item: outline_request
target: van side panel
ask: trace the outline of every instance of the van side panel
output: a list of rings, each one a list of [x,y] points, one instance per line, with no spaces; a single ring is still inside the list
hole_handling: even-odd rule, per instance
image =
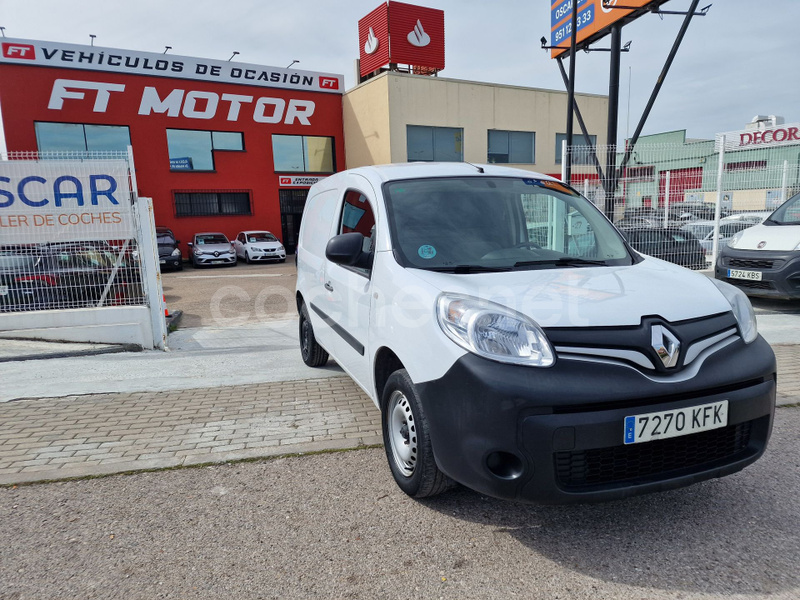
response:
[[[305,207],[298,240],[297,255],[297,290],[302,293],[308,309],[309,317],[317,340],[325,350],[331,347],[335,334],[311,308],[311,304],[317,304],[325,295],[324,283],[325,279],[325,248],[335,226],[337,201],[339,193],[336,189],[329,189],[314,193],[312,188]]]

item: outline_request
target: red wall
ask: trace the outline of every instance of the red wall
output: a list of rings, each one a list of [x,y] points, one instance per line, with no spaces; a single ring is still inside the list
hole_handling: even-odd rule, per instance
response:
[[[274,173],[271,134],[330,136],[335,137],[335,168],[340,169],[345,166],[341,95],[221,83],[31,66],[0,64],[0,98],[8,151],[38,151],[33,122],[38,121],[129,126],[139,195],[153,198],[156,225],[173,228],[187,256],[186,244],[194,233],[200,231],[220,231],[233,238],[238,231],[248,229],[268,229],[281,238],[278,173]],[[166,132],[167,128],[243,132],[245,152],[215,151],[215,172],[170,172]],[[173,90],[196,91],[252,96],[253,103],[242,104],[236,121],[227,120],[230,103],[221,100],[212,119],[191,118],[162,114],[138,115],[143,91],[146,86],[154,87],[162,100]],[[250,190],[252,216],[179,217],[175,215],[173,191]],[[254,122],[253,113],[257,99],[263,97],[285,99],[288,108],[290,99],[314,101],[314,113],[309,117],[310,125]],[[125,91],[110,92],[106,112],[94,112],[97,91],[82,89],[83,99],[65,98],[61,110],[48,109],[54,82],[58,79],[124,84]],[[206,101],[199,101],[195,108],[202,112]]]

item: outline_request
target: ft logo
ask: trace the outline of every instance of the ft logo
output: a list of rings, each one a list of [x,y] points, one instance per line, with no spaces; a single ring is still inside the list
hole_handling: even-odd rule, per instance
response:
[[[35,49],[33,45],[25,44],[3,43],[2,46],[2,53],[4,58],[18,59],[35,60]]]
[[[320,77],[320,87],[324,89],[328,89],[339,90],[339,84],[338,79],[334,78],[324,77]]]

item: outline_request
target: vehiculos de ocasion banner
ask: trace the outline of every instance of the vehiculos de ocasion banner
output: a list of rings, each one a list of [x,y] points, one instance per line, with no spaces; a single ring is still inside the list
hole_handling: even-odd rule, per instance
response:
[[[39,160],[16,160],[0,161],[0,244],[26,244],[62,241],[115,240],[134,238],[135,229],[128,175],[128,163],[124,160],[101,159],[81,161]]]

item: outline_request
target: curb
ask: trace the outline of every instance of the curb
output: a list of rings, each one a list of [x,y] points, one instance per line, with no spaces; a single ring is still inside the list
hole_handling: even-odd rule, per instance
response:
[[[342,452],[383,447],[382,436],[365,436],[365,437],[298,444],[272,451],[262,448],[222,453],[215,457],[205,455],[137,460],[101,465],[76,466],[71,468],[51,469],[6,475],[0,475],[0,488],[21,485],[29,485],[71,480],[90,479],[120,475],[131,475],[139,473],[211,466],[233,463],[288,458],[333,452]]]
[[[183,315],[183,310],[176,310],[165,317],[166,321],[167,329],[168,333],[172,333],[178,329]]]
[[[48,353],[40,353],[8,357],[0,357],[0,363],[11,362],[16,362],[32,360],[41,360],[62,358],[91,356],[136,351],[142,351],[141,347],[134,345],[120,345],[106,348],[66,351],[59,351]]]

